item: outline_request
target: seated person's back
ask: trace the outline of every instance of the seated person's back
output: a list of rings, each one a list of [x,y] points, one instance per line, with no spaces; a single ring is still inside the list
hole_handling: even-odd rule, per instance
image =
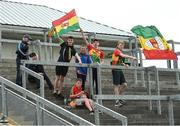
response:
[[[42,74],[40,75],[44,76],[44,78],[46,81],[50,89],[54,88],[53,87],[53,86],[50,80],[46,74],[44,70],[44,69],[43,65],[33,64],[29,64],[28,68],[37,73]],[[36,83],[37,84],[37,88],[41,87],[40,86],[40,81],[36,78],[34,76],[28,75],[28,81],[32,83]],[[32,53],[29,55],[32,60],[34,61],[38,60],[38,55],[37,54],[33,52],[34,53]]]

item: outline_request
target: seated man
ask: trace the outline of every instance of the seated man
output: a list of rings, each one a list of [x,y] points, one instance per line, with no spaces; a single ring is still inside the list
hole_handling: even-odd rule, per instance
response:
[[[74,106],[75,104],[75,106],[82,105],[84,104],[88,109],[91,115],[94,113],[92,102],[93,102],[92,100],[87,98],[87,96],[83,90],[82,92],[82,81],[81,79],[77,79],[77,81],[73,86],[71,90],[70,98],[73,100],[70,102],[70,106]]]
[[[27,66],[29,67],[28,68],[35,72],[36,72],[42,75],[46,81],[49,87],[49,89],[51,89],[52,91],[53,87],[53,86],[50,80],[44,70],[43,66],[41,65],[31,64]],[[40,87],[40,83],[39,79],[36,78],[30,75],[28,75],[28,81],[32,83],[36,83],[37,85],[37,89],[41,88]],[[32,53],[28,56],[33,60],[38,60],[38,55],[37,54],[33,52],[34,53]]]

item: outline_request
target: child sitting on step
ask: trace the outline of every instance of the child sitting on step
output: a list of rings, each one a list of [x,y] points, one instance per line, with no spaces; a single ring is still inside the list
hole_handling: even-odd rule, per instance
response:
[[[87,98],[87,97],[86,93],[82,90],[82,81],[81,79],[77,79],[77,81],[73,86],[71,89],[70,99],[71,97],[72,101],[68,104],[72,107],[83,105],[85,105],[88,109],[91,115],[94,113],[93,106],[93,101],[91,99]]]

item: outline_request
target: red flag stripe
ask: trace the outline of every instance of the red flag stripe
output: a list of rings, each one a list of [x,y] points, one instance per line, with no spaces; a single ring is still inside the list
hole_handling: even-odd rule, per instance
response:
[[[70,19],[71,18],[77,15],[76,14],[75,9],[74,8],[73,10],[68,13],[62,17],[52,22],[52,25],[55,26],[59,25],[63,22]]]
[[[171,60],[177,60],[177,57],[175,53],[171,50],[143,50],[144,54],[147,60],[148,59],[165,59],[168,60],[166,59]]]

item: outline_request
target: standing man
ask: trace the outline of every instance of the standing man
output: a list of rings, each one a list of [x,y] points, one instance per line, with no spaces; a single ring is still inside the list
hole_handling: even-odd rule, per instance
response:
[[[65,42],[60,38],[58,39],[62,42],[60,44],[61,48],[59,53],[60,55],[57,62],[70,62],[70,61],[73,55],[74,56],[78,59],[78,60],[80,64],[82,63],[80,58],[73,45],[74,41],[73,37],[71,36],[70,36],[67,38],[67,42]],[[60,98],[64,98],[64,96],[62,94],[62,90],[63,86],[64,78],[66,75],[68,71],[68,66],[56,66],[56,75],[55,79],[54,88],[53,94],[57,94]]]
[[[123,71],[120,69],[112,69],[113,80],[114,90],[115,95],[120,95],[125,91],[127,87],[127,83],[124,76]],[[129,58],[135,60],[136,60],[136,57],[130,56],[122,53],[122,51],[124,47],[124,42],[122,41],[118,41],[117,45],[112,55],[112,60],[111,64],[114,65],[118,65],[128,67],[127,63],[126,65],[125,62],[125,58]],[[116,100],[115,105],[116,106],[122,106],[124,102],[123,100]]]
[[[77,78],[80,78],[82,81],[82,89],[84,92],[85,88],[85,84],[87,75],[87,67],[78,67],[76,68]],[[93,63],[92,62],[92,61],[89,55],[87,54],[86,53],[86,45],[81,45],[80,50],[80,54],[79,55],[81,59],[82,63],[89,64]]]
[[[17,53],[16,62],[17,67],[16,70],[17,68],[16,80],[16,84],[19,84],[17,85],[22,86],[22,76],[20,70],[21,60],[27,60],[28,58],[28,51],[30,42],[32,39],[30,35],[26,34],[25,34],[22,39],[22,42],[17,45],[16,55]]]
[[[82,29],[80,29],[82,36],[87,46],[89,53],[90,57],[91,56],[93,63],[101,64],[104,63],[104,53],[103,51],[99,49],[99,41],[96,39],[93,40],[92,44],[88,42],[84,34]],[[97,73],[97,68],[93,68],[93,86],[95,81],[95,88],[96,86],[95,90],[96,88],[96,94],[98,94],[98,88]]]

